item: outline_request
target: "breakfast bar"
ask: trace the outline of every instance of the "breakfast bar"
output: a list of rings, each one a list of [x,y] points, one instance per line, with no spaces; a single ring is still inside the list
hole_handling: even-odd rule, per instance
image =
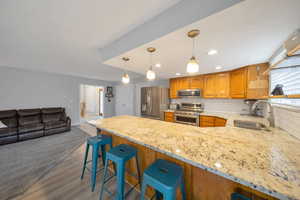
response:
[[[187,199],[202,199],[215,200],[230,199],[230,194],[237,191],[255,199],[300,199],[300,141],[282,130],[273,128],[268,131],[264,130],[259,131],[240,128],[230,126],[222,127],[214,127],[204,128],[137,117],[131,116],[119,116],[96,121],[96,125],[98,130],[98,134],[104,134],[111,135],[113,139],[113,146],[120,144],[128,144],[133,146],[138,149],[139,164],[142,171],[158,158],[166,159],[181,165],[184,169],[187,195]],[[137,182],[134,177],[126,176],[127,181],[132,184]],[[128,169],[135,173],[135,163],[129,163]]]

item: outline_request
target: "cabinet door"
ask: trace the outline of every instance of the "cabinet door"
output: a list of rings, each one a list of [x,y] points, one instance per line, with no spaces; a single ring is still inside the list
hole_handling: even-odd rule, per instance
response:
[[[165,112],[165,119],[164,120],[168,122],[174,122],[174,113],[172,112]]]
[[[178,81],[178,79],[170,79],[170,98],[172,99],[177,98]]]
[[[184,78],[179,78],[178,81],[178,89],[180,90],[189,89],[189,79],[186,77],[182,77]]]
[[[230,94],[231,98],[246,98],[247,74],[247,69],[245,68],[240,68],[242,69],[235,70],[230,72]]]
[[[230,85],[230,74],[228,73],[220,73],[216,74],[215,88],[216,92],[216,97],[219,98],[228,98],[230,97],[229,93]]]
[[[248,81],[247,88],[247,98],[252,99],[263,99],[268,98],[269,90],[269,77],[268,73],[263,73],[269,68],[269,64],[265,63],[263,64],[252,65],[248,67],[247,78],[247,83]]]
[[[222,127],[226,126],[226,124],[227,120],[223,118],[217,117],[215,119],[215,127]]]
[[[190,77],[189,80],[189,89],[203,89],[203,76],[199,75],[199,76]]]
[[[214,127],[215,125],[215,117],[213,116],[200,116],[200,127]]]
[[[203,97],[206,98],[215,98],[216,96],[216,86],[215,88],[216,82],[216,76],[213,74],[209,75],[205,75],[204,78],[204,86]]]

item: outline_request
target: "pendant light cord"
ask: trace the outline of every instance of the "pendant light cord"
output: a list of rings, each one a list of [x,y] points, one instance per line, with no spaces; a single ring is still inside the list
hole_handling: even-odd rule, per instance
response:
[[[150,69],[152,72],[152,53],[150,51]]]
[[[193,38],[193,49],[192,56],[195,57],[195,38]]]

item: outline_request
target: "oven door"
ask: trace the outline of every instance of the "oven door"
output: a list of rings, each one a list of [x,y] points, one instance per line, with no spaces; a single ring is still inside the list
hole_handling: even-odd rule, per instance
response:
[[[182,115],[176,115],[175,113],[175,122],[185,124],[187,124],[195,126],[199,126],[199,116]]]

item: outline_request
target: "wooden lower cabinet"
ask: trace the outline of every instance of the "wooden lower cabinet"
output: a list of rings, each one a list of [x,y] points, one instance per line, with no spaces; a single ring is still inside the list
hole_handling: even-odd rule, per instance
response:
[[[226,126],[226,124],[227,120],[223,118],[212,116],[208,116],[202,115],[199,117],[200,123],[200,127],[222,127]]]
[[[239,192],[253,199],[258,200],[277,200],[274,198],[266,195],[262,193],[227,179],[207,171],[191,165],[187,163],[177,159],[171,157],[141,145],[128,141],[128,140],[105,131],[101,131],[102,134],[111,135],[113,139],[113,146],[121,144],[127,144],[136,148],[138,151],[139,166],[142,174],[147,167],[157,159],[164,159],[175,163],[183,167],[184,171],[184,175],[186,191],[187,195],[187,200],[230,200],[231,193],[235,192]],[[135,160],[133,159],[126,164],[126,168],[129,172],[134,174],[137,172],[136,167]],[[134,185],[138,182],[136,178],[126,174],[126,179],[130,184]],[[153,195],[154,191],[148,187],[147,192],[148,197]],[[181,200],[180,192],[178,189],[177,194],[177,200]]]
[[[164,115],[164,121],[170,122],[174,122],[175,121],[174,118],[174,112],[165,112]]]

